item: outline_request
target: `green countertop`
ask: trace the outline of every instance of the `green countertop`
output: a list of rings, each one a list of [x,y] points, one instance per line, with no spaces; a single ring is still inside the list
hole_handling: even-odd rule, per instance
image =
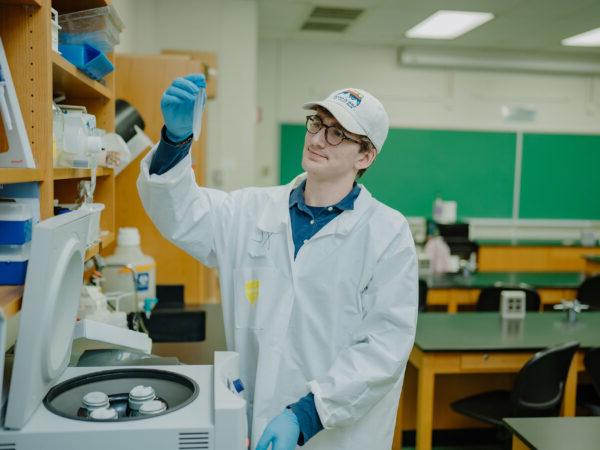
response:
[[[503,420],[510,430],[515,434],[525,443],[534,449],[547,450],[597,450],[600,446],[600,417],[548,417],[546,418],[507,418]]]
[[[600,247],[599,245],[591,246],[582,246],[580,240],[542,240],[520,239],[482,239],[480,240],[474,240],[481,246],[495,246],[528,247],[577,247],[592,248],[592,249]]]
[[[600,312],[584,312],[578,315],[577,323],[566,323],[566,312],[527,313],[523,321],[503,322],[498,312],[467,312],[454,314],[440,313],[423,313],[419,315],[416,336],[415,345],[424,351],[467,351],[536,350],[572,341],[578,341],[583,349],[600,345]]]
[[[479,272],[466,277],[461,274],[446,274],[434,275],[426,279],[430,289],[479,289],[494,285],[494,283],[501,283],[505,285],[516,285],[523,283],[538,288],[574,289],[578,287],[586,276],[583,273],[575,272]]]

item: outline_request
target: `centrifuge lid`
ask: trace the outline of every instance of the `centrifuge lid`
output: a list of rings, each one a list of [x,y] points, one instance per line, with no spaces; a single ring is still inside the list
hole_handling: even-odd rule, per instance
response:
[[[83,280],[83,267],[86,241],[89,224],[88,212],[75,211],[54,217],[34,225],[30,257],[26,277],[21,313],[20,323],[4,427],[15,429],[21,429],[41,403],[47,392],[63,373],[69,362],[74,328]]]

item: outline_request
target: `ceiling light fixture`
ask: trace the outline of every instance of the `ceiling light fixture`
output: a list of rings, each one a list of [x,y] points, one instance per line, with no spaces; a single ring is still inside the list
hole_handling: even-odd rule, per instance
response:
[[[468,32],[481,25],[493,19],[494,15],[492,13],[482,12],[454,11],[444,10],[440,10],[412,28],[405,33],[406,37],[411,38],[434,39],[453,39]]]
[[[562,40],[561,44],[565,46],[578,46],[591,47],[600,46],[600,28],[598,28],[591,30]]]

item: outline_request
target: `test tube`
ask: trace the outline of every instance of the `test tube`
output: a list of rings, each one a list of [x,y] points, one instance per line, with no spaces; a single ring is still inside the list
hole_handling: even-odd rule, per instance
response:
[[[202,122],[202,114],[204,109],[206,98],[206,89],[202,86],[195,99],[193,115],[193,140],[196,141],[198,140],[201,132]]]

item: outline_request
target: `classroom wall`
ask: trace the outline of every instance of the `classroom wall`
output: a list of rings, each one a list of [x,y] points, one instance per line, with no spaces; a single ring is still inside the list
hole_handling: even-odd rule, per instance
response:
[[[600,77],[561,75],[404,68],[399,67],[396,62],[397,48],[391,47],[350,45],[323,41],[302,42],[298,41],[260,40],[258,48],[258,104],[262,118],[257,131],[257,167],[260,174],[267,174],[256,181],[266,185],[278,182],[280,124],[303,122],[305,114],[300,105],[309,100],[323,98],[334,89],[353,86],[365,88],[382,100],[389,114],[391,127],[443,129],[488,130],[519,130],[573,133],[600,133]],[[532,107],[537,110],[536,120],[531,123],[505,122],[500,112],[502,105]]]
[[[255,0],[172,0],[113,0],[126,25],[117,52],[156,53],[164,47],[215,51],[219,59],[219,80],[217,98],[207,105],[208,122],[207,185],[228,190],[249,185],[270,185],[279,183],[279,141],[281,123],[302,123],[305,113],[300,107],[306,100],[322,98],[335,88],[353,86],[366,88],[383,101],[389,113],[392,127],[483,130],[517,130],[574,133],[600,133],[600,77],[402,68],[397,65],[397,48],[328,42],[326,33],[321,40],[305,41],[258,39],[257,7]],[[513,123],[504,121],[500,112],[502,105],[533,107],[538,111],[534,123]]]
[[[216,100],[209,100],[207,107],[208,122],[207,127],[208,146],[207,157],[207,185],[228,190],[253,184],[254,179],[257,71],[257,17],[256,2],[252,0],[210,0],[206,1],[188,0],[114,0],[113,3],[126,25],[116,52],[145,54],[158,53],[163,49],[178,49],[211,51],[217,53],[219,70]]]

